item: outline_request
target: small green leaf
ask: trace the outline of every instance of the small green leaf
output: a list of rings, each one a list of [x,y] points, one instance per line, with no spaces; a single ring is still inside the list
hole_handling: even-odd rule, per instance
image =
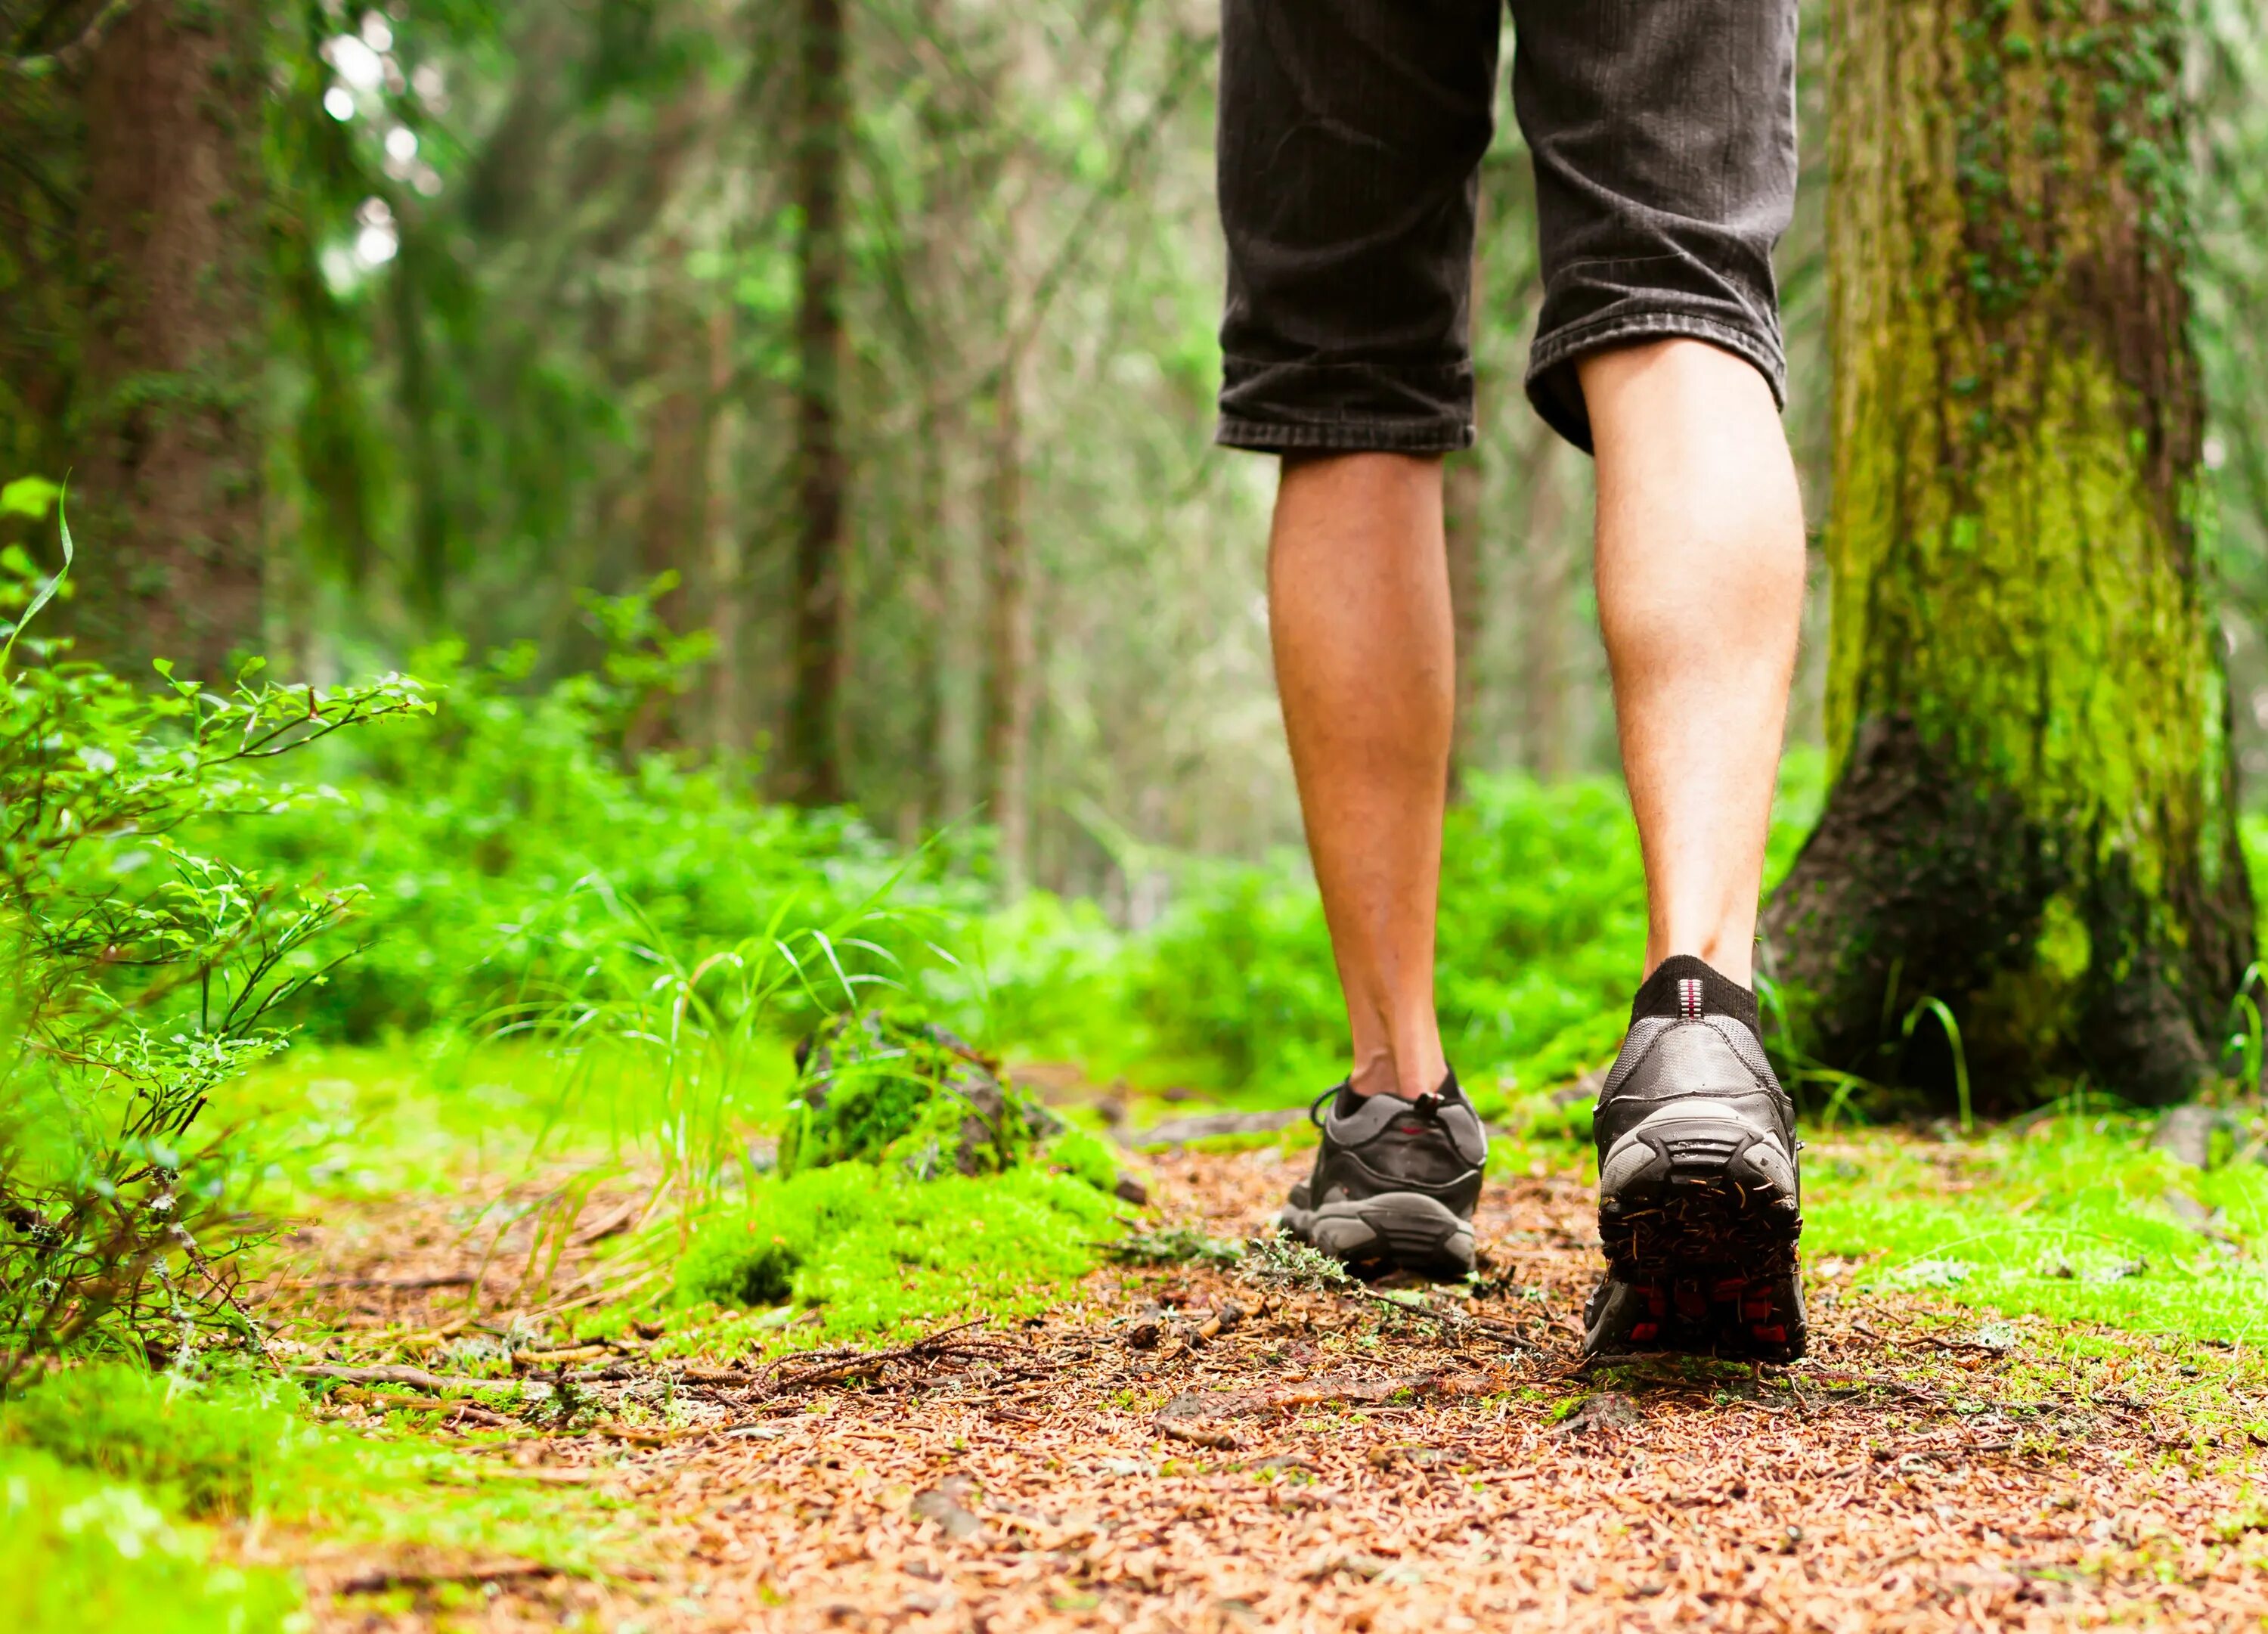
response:
[[[26,476],[0,486],[0,516],[16,515],[41,521],[62,497],[64,489],[60,484],[35,476]]]

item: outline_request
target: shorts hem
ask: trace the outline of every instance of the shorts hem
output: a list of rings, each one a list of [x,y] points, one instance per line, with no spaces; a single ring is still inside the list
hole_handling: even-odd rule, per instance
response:
[[[1476,429],[1470,421],[1339,420],[1325,423],[1268,422],[1225,415],[1219,419],[1213,440],[1221,446],[1263,453],[1446,453],[1469,449],[1476,443]]]
[[[1702,339],[1749,362],[1764,376],[1777,408],[1784,412],[1786,405],[1786,357],[1777,337],[1704,314],[1671,308],[1616,313],[1565,327],[1537,338],[1532,347],[1524,384],[1532,404],[1550,424],[1586,453],[1593,452],[1590,429],[1580,386],[1570,366],[1582,356],[1623,344],[1675,337]],[[1565,369],[1565,379],[1550,378]]]

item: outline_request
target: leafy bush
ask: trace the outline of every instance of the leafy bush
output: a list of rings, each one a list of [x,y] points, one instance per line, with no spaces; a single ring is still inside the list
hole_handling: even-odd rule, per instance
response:
[[[200,1121],[219,1087],[284,1042],[277,1008],[324,980],[342,953],[328,935],[349,912],[353,893],[255,872],[184,842],[188,829],[289,809],[299,797],[262,774],[266,765],[346,727],[426,708],[416,683],[395,675],[364,687],[320,689],[267,685],[253,664],[224,696],[166,672],[166,687],[145,691],[71,657],[69,644],[22,637],[23,625],[49,594],[18,553],[0,565],[0,603],[16,611],[0,676],[0,1391],[37,1354],[86,1350],[187,1349],[201,1329],[252,1334],[233,1292],[231,1258],[246,1226],[228,1211],[232,1150]]]

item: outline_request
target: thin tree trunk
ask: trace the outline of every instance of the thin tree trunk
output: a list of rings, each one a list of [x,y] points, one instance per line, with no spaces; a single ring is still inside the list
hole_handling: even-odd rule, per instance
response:
[[[740,541],[731,497],[740,454],[740,411],[733,398],[735,331],[733,303],[719,297],[710,315],[709,414],[706,438],[707,476],[702,530],[709,551],[708,582],[711,627],[715,644],[711,682],[710,738],[718,763],[727,770],[747,747],[742,709],[742,627],[745,615]]]
[[[176,659],[183,674],[219,682],[232,651],[260,633],[265,455],[261,366],[267,340],[261,158],[261,11],[255,6],[144,0],[110,27],[93,51],[85,92],[89,159],[84,220],[92,284],[84,364],[90,417],[77,488],[84,501],[82,581],[98,644],[137,670],[153,655]]]
[[[1031,857],[1030,758],[1036,685],[1027,476],[1022,423],[1023,401],[1029,386],[1026,357],[1020,349],[1003,364],[997,389],[987,493],[990,501],[985,556],[989,662],[984,710],[984,763],[989,775],[988,806],[998,831],[1003,888],[1010,896],[1020,893],[1028,882]]]
[[[784,746],[789,793],[805,805],[836,805],[845,798],[840,714],[844,666],[844,595],[848,548],[847,465],[842,442],[842,388],[847,345],[843,305],[845,257],[843,215],[843,180],[850,119],[844,0],[801,0],[800,93],[794,191],[800,216],[795,461],[799,529],[793,585],[792,678]]]
[[[438,415],[420,295],[425,278],[423,232],[405,224],[401,226],[398,258],[389,273],[391,307],[399,356],[398,394],[407,431],[412,506],[409,600],[431,631],[446,629],[449,611],[448,514],[444,464],[436,434]]]
[[[1447,564],[1452,602],[1454,658],[1453,747],[1450,769],[1450,799],[1462,798],[1465,776],[1474,761],[1476,745],[1479,659],[1485,621],[1486,593],[1482,562],[1485,482],[1481,447],[1448,456],[1443,473],[1444,526]],[[1468,304],[1469,314],[1483,313],[1485,269],[1477,247],[1485,239],[1476,230]],[[1486,210],[1486,188],[1476,189],[1476,210]],[[1477,347],[1476,343],[1476,406],[1478,409]],[[1469,315],[1469,335],[1478,324]]]
[[[1461,798],[1466,775],[1476,761],[1479,663],[1486,603],[1482,545],[1484,485],[1481,451],[1476,448],[1447,457],[1443,474],[1445,538],[1454,631],[1454,728],[1451,772],[1451,798]]]
[[[2188,1093],[2213,1070],[2218,1025],[2252,953],[2252,902],[2236,835],[2226,692],[2196,528],[2203,412],[2183,281],[2182,11],[2176,1],[1845,0],[1832,50],[1831,332],[1837,360],[1828,742],[1837,779],[1827,810],[1768,915],[1773,963],[1800,1041],[1831,1064],[1943,1085],[1954,1063],[1934,1021],[1918,1025],[1921,1049],[1902,1049],[1903,1022],[1925,995],[1951,1005],[1979,1096],[2006,1100],[2080,1072],[2127,1098],[2160,1103]]]
[[[1565,777],[1573,769],[1570,735],[1569,636],[1575,616],[1570,605],[1577,563],[1568,534],[1565,464],[1568,455],[1557,434],[1537,422],[1523,461],[1527,503],[1521,661],[1521,739],[1523,763],[1535,777],[1548,782]]]

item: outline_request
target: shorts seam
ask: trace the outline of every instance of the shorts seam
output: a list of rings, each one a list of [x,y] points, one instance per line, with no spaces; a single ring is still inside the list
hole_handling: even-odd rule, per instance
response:
[[[1283,423],[1222,416],[1213,439],[1219,445],[1262,452],[1281,450],[1426,453],[1459,452],[1475,445],[1476,431],[1471,423],[1454,420],[1410,421],[1347,417],[1323,423]]]
[[[1635,313],[1611,313],[1554,330],[1533,342],[1526,379],[1529,382],[1580,355],[1623,340],[1647,336],[1686,336],[1711,341],[1745,358],[1764,375],[1778,408],[1786,408],[1786,359],[1782,347],[1756,329],[1672,306],[1662,306]]]

